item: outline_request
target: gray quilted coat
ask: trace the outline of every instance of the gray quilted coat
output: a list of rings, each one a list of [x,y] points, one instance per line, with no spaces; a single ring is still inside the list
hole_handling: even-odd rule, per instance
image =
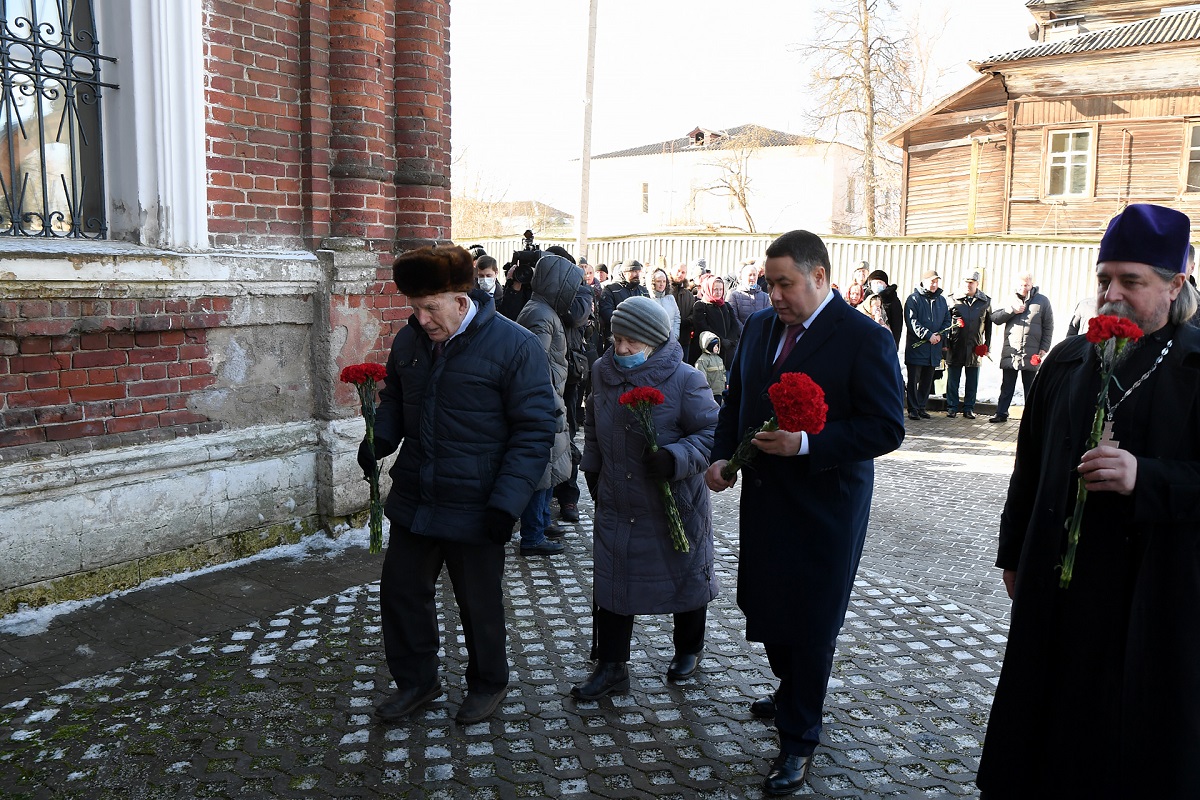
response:
[[[531,284],[532,294],[529,300],[522,308],[516,321],[536,336],[547,354],[555,396],[555,415],[556,435],[547,471],[536,488],[540,490],[555,486],[570,477],[572,470],[569,436],[565,413],[564,395],[568,372],[567,361],[567,336],[561,317],[567,314],[583,277],[583,270],[561,256],[547,255],[538,260]]]
[[[588,401],[582,471],[599,473],[594,529],[594,600],[602,608],[622,615],[674,613],[698,609],[714,599],[720,587],[714,568],[712,523],[709,493],[703,479],[714,438],[718,409],[707,381],[699,371],[682,362],[682,347],[672,339],[652,353],[644,365],[625,371],[616,366],[611,348],[593,366],[593,394]],[[658,443],[675,457],[675,473],[671,485],[691,548],[687,554],[673,550],[663,499],[656,484],[645,477],[642,459],[648,445],[634,414],[617,402],[621,394],[638,386],[655,387],[665,395],[665,402],[652,410]]]

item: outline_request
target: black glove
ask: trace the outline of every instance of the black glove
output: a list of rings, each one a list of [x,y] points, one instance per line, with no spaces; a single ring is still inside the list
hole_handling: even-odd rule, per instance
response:
[[[377,436],[374,441],[374,450],[365,438],[360,444],[357,455],[357,461],[368,480],[373,474],[377,461],[395,451],[395,446]]]
[[[642,462],[648,478],[657,481],[668,481],[672,479],[675,471],[675,463],[674,456],[663,447],[655,451],[647,450],[643,456]]]
[[[489,507],[484,510],[484,533],[491,542],[502,545],[506,544],[512,537],[514,518],[504,511]]]
[[[598,490],[599,472],[585,471],[584,474],[585,480],[590,496],[595,500],[597,496]]]

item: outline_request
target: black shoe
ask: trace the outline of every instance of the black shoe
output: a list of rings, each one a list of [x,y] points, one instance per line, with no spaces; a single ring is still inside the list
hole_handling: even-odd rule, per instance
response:
[[[754,701],[750,704],[750,711],[752,715],[758,718],[768,719],[776,717],[775,697],[773,692],[772,694]]]
[[[918,412],[920,419],[931,419],[931,415],[924,410]]]
[[[397,722],[407,717],[424,705],[440,696],[442,692],[440,681],[435,681],[430,687],[415,687],[397,691],[375,708],[375,716],[384,722]]]
[[[531,546],[521,546],[520,553],[523,556],[546,556],[564,553],[565,547],[561,542],[547,540],[539,544]]]
[[[700,653],[694,653],[692,654],[676,654],[671,661],[668,667],[666,675],[668,680],[673,681],[677,681],[685,679],[692,675],[697,670],[700,657]]]
[[[545,528],[544,533],[547,538],[552,539],[557,539],[566,535],[566,530],[553,524],[550,524]]]
[[[957,412],[955,411],[948,411],[946,416],[951,419],[955,418],[957,416]],[[966,416],[965,412],[963,416]]]
[[[921,418],[918,413],[914,412],[910,412],[908,415],[908,419],[913,420],[920,420]]]
[[[560,517],[563,521],[571,523],[578,523],[580,519],[576,503],[568,503],[562,505],[560,512]]]
[[[964,411],[963,414],[964,418],[973,420],[976,419],[976,415],[971,411]]]
[[[989,423],[1002,423],[1007,422],[1008,418],[1008,414],[997,414],[988,419]]]
[[[588,679],[583,683],[571,689],[571,695],[577,699],[590,700],[597,700],[611,693],[624,693],[628,691],[630,684],[630,679],[626,662],[598,662]]]
[[[487,694],[469,690],[463,703],[455,717],[456,722],[465,725],[477,723],[489,717],[508,693],[508,688],[506,687],[493,694]]]
[[[805,781],[811,757],[780,754],[772,763],[769,773],[763,784],[764,793],[775,796],[790,795],[800,788]]]

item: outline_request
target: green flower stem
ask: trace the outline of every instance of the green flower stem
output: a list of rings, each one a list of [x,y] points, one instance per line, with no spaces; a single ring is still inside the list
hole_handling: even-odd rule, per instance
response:
[[[376,555],[382,551],[382,528],[384,512],[380,494],[380,480],[381,468],[379,462],[375,461],[371,476],[367,478],[370,488],[369,517],[369,552]],[[372,379],[356,385],[364,418],[366,423],[366,439],[372,454],[374,454],[374,428],[376,416],[375,396],[376,384]]]
[[[777,418],[773,417],[756,429],[752,429],[745,435],[732,456],[721,470],[721,477],[727,481],[732,480],[739,470],[749,463],[760,451],[752,443],[755,436],[758,432],[771,432],[779,429]]]
[[[679,511],[668,481],[661,481],[657,483],[664,502],[669,524],[669,531],[674,549],[679,552],[689,552],[690,548]],[[653,423],[651,407],[645,401],[636,404],[627,406],[636,417],[643,431],[652,452],[656,452],[660,449],[656,440],[656,433]]]
[[[1088,495],[1085,479],[1081,474],[1077,479],[1077,492],[1072,516],[1068,525],[1067,542],[1067,549],[1060,566],[1060,575],[1059,586],[1064,589],[1068,588],[1072,578],[1077,548],[1081,533],[1082,516]],[[1131,340],[1127,338],[1118,338],[1113,341],[1113,356],[1101,371],[1101,385],[1097,400],[1097,405],[1085,453],[1097,447],[1103,434],[1106,407],[1105,400],[1119,356]]]

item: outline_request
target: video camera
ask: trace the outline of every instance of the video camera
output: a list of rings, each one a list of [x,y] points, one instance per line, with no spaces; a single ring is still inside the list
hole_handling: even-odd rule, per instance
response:
[[[512,266],[512,280],[522,284],[529,284],[532,280],[535,266],[544,253],[534,244],[534,233],[530,230],[526,230],[523,235],[524,243],[524,250],[514,251],[511,261],[505,265],[506,272]]]

